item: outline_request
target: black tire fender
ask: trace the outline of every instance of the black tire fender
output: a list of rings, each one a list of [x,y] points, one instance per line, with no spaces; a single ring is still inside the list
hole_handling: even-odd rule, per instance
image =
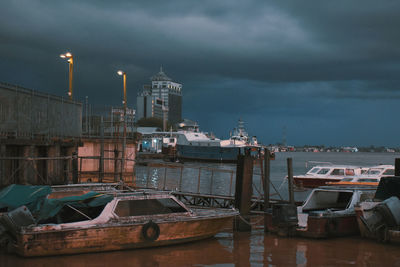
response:
[[[146,241],[153,241],[157,240],[160,234],[160,229],[158,225],[154,222],[151,220],[142,226],[142,234],[143,236]]]

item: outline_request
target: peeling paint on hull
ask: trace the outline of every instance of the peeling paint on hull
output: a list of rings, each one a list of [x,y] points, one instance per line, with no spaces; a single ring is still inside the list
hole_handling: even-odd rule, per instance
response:
[[[72,254],[120,250],[138,248],[161,246],[187,242],[212,237],[227,225],[232,219],[232,217],[210,218],[205,218],[188,221],[178,222],[164,222],[158,223],[160,230],[160,234],[157,240],[153,241],[146,241],[142,234],[142,228],[145,223],[130,225],[111,225],[104,227],[95,227],[83,229],[69,229],[58,231],[51,231],[31,232],[21,233],[17,238],[17,243],[15,247],[15,252],[24,257]]]

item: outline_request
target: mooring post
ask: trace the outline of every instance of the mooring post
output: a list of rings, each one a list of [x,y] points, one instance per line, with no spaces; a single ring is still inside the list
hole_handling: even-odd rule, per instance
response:
[[[102,183],[104,178],[104,123],[103,116],[101,116],[100,131],[100,148],[99,167],[99,182]]]
[[[79,183],[78,182],[78,154],[75,150],[72,154],[72,182],[75,184]]]
[[[400,158],[395,158],[395,174],[393,175],[397,176],[400,176]]]
[[[267,225],[267,223],[266,214],[270,205],[269,201],[270,199],[270,154],[268,149],[265,149],[264,158],[264,206],[264,232],[268,232],[269,231]]]
[[[234,219],[234,225],[233,227],[235,231],[251,231],[250,218],[250,212],[252,192],[253,161],[253,159],[249,153],[244,154],[246,155],[238,155],[236,176],[235,197],[235,208],[239,209],[240,215]]]
[[[289,200],[290,204],[294,204],[294,189],[293,176],[292,159],[293,158],[287,158],[288,177],[288,184],[289,196]]]
[[[119,171],[118,164],[119,152],[117,148],[118,147],[115,147],[114,152],[114,182],[117,182],[119,177],[118,174],[118,169]],[[114,144],[115,146],[115,143]]]

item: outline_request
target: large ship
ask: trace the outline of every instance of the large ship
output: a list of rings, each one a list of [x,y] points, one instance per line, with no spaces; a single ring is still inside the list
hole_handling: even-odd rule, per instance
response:
[[[239,120],[238,128],[235,128],[229,139],[223,140],[204,134],[206,133],[199,132],[183,131],[178,135],[176,147],[176,151],[178,159],[184,159],[204,161],[225,162],[236,162],[237,158],[239,154],[244,154],[246,148],[259,152],[261,151],[261,146],[259,146],[255,137],[250,138],[244,128],[244,124],[242,120]]]

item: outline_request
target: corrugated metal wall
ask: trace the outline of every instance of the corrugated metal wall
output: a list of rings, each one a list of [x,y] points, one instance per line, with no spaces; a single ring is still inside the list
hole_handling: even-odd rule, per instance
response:
[[[65,98],[51,95],[28,89],[8,84],[0,83],[0,135],[13,136],[17,138],[37,138],[66,137],[80,137],[82,132],[82,104]]]

